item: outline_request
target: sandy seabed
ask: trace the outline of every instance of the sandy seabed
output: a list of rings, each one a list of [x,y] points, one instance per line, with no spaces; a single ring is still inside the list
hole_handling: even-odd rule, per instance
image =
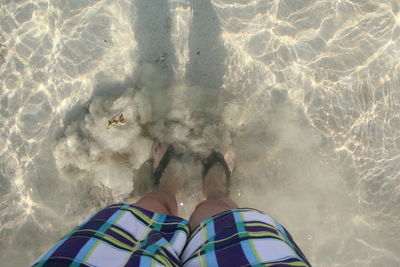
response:
[[[26,266],[69,230],[97,209],[114,202],[133,201],[150,189],[149,162],[153,140],[178,144],[186,151],[180,182],[185,189],[178,198],[181,215],[187,218],[201,197],[201,165],[199,159],[214,149],[221,150],[231,146],[236,155],[236,167],[232,182],[232,198],[242,206],[258,208],[273,216],[287,227],[312,264],[318,266],[399,266],[400,220],[400,83],[399,79],[400,45],[400,4],[397,0],[329,1],[305,0],[249,0],[243,1],[221,0],[147,0],[13,1],[3,0],[0,5],[0,246],[2,266]],[[124,120],[117,123],[122,113]]]

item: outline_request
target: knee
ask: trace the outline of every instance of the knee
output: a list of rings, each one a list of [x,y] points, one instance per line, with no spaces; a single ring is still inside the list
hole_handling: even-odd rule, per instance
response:
[[[235,202],[234,202],[227,197],[218,197],[214,198],[210,198],[206,200],[201,202],[196,206],[196,210],[208,209],[213,208],[217,208],[227,210],[235,208],[239,208],[238,207]]]
[[[177,216],[177,206],[176,201],[173,196],[168,195],[168,193],[163,192],[159,190],[158,191],[154,191],[141,198],[142,199],[138,202],[133,205],[135,205],[144,208],[153,212],[170,215]]]

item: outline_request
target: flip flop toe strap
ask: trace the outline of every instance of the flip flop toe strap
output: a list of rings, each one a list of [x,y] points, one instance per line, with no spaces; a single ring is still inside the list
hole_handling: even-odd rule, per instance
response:
[[[223,155],[221,153],[214,151],[203,163],[204,168],[203,169],[203,178],[205,177],[210,169],[214,164],[219,163],[222,165],[225,170],[225,174],[227,179],[227,194],[229,194],[230,185],[231,181],[231,171],[228,166]]]
[[[169,145],[169,146],[164,154],[157,167],[154,171],[153,176],[155,184],[158,185],[160,181],[162,175],[165,169],[169,163],[171,159],[171,158],[180,159],[180,156],[181,158],[182,154],[177,153],[172,145]]]

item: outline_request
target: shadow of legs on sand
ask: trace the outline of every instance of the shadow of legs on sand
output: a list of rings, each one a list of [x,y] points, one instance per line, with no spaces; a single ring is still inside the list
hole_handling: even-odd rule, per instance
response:
[[[189,61],[186,67],[186,80],[193,85],[218,89],[223,85],[223,77],[226,71],[225,60],[227,52],[220,37],[221,29],[221,24],[216,12],[216,10],[212,3],[208,0],[199,1],[193,0],[191,6],[193,15],[190,30],[188,43],[189,49]]]
[[[151,63],[161,68],[172,80],[174,67],[176,63],[175,53],[170,34],[171,20],[171,15],[169,9],[168,1],[162,0],[137,0],[132,8],[136,8],[132,13],[132,26],[136,37],[139,60],[139,71],[135,72],[140,74],[140,66],[144,63]]]
[[[186,67],[186,73],[185,78],[189,85],[188,92],[188,100],[191,104],[190,106],[191,112],[197,119],[203,121],[203,125],[210,125],[219,121],[223,110],[224,97],[222,88],[223,86],[223,78],[226,71],[225,60],[227,52],[222,40],[220,36],[221,32],[221,23],[216,13],[217,10],[210,0],[199,1],[193,0],[191,3],[193,17],[191,22],[188,42],[189,50],[189,61]]]

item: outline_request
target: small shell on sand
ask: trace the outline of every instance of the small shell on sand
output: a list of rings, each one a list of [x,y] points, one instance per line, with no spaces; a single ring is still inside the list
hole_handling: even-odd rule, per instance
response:
[[[109,120],[108,123],[108,128],[109,128],[113,125],[125,125],[125,119],[122,113],[121,113],[119,117],[120,118]]]

